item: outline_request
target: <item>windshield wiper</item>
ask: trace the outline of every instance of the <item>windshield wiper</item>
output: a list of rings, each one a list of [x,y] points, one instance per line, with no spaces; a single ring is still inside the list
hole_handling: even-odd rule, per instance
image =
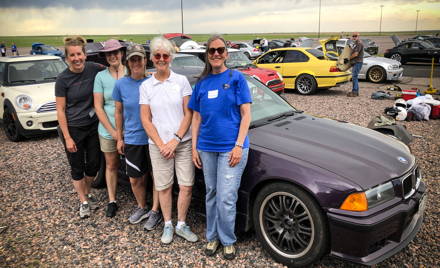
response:
[[[20,80],[10,81],[10,83],[23,83],[32,82],[36,82],[36,80],[32,79],[27,79],[25,80]]]
[[[57,78],[57,76],[53,77],[45,77],[44,80],[52,80]]]
[[[250,125],[250,128],[254,128],[271,123],[272,122],[281,119],[294,115],[296,113],[302,113],[302,111],[290,111],[286,112],[278,114],[268,117],[258,120],[254,122]]]

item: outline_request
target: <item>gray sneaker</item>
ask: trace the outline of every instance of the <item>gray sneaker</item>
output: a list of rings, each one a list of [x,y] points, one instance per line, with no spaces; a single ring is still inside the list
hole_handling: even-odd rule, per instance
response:
[[[140,208],[138,207],[135,211],[129,218],[129,222],[132,224],[136,224],[140,222],[149,216],[147,214],[148,212],[146,208]]]
[[[160,212],[158,211],[156,212],[151,210],[149,213],[149,216],[144,226],[144,230],[145,229],[149,231],[154,230],[157,225],[162,221],[162,216]]]
[[[89,204],[85,204],[81,203],[79,211],[80,217],[82,219],[90,217],[91,211],[90,213],[90,208]]]
[[[172,242],[173,238],[174,229],[172,225],[165,225],[163,231],[162,237],[161,238],[161,242],[165,244],[168,244]]]
[[[190,242],[196,242],[198,241],[198,237],[196,234],[192,232],[189,226],[185,224],[180,228],[176,228],[176,234]]]
[[[91,210],[97,210],[98,208],[98,201],[94,195],[90,194],[88,194],[87,197],[89,205]]]

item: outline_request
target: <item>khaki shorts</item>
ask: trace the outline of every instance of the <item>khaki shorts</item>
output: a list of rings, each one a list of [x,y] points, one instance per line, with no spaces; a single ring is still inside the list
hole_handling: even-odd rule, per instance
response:
[[[99,139],[101,151],[105,153],[108,152],[116,152],[117,150],[116,141],[112,139],[107,139],[99,135]]]
[[[154,180],[156,190],[159,191],[167,189],[173,185],[174,177],[174,169],[176,173],[178,184],[182,186],[193,186],[194,182],[195,170],[192,160],[192,145],[191,140],[187,141],[179,144],[176,149],[174,158],[167,160],[161,155],[158,147],[154,144],[150,144],[149,148]]]

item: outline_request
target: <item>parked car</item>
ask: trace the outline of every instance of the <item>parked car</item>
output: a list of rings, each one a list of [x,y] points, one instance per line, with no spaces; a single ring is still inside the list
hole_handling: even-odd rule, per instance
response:
[[[275,260],[290,267],[302,267],[310,265],[326,254],[348,261],[369,265],[375,264],[393,255],[409,244],[421,227],[426,203],[426,188],[423,182],[421,169],[407,146],[398,140],[375,131],[344,122],[311,116],[299,111],[252,77],[245,75],[253,98],[251,106],[252,120],[249,132],[250,147],[248,161],[241,182],[237,205],[236,232],[254,230],[261,245]],[[205,189],[202,170],[197,169],[192,198],[202,203],[205,196]]]
[[[375,42],[370,39],[361,39],[362,44],[363,42],[364,47],[364,51],[368,52],[370,55],[374,55],[378,54],[379,47],[378,46]]]
[[[67,66],[61,58],[56,56],[44,56],[40,55],[38,56],[0,57],[0,115],[3,120],[3,128],[8,139],[12,141],[20,141],[25,137],[29,137],[42,134],[55,130],[58,124],[56,115],[55,96],[55,91],[54,86],[57,75],[64,70]]]
[[[421,40],[430,42],[434,47],[440,48],[440,38],[435,36],[429,35],[419,35],[412,38],[411,39],[417,40]]]
[[[58,56],[63,57],[64,55],[63,51],[59,50],[59,49],[49,45],[46,45],[42,43],[32,43],[30,54],[33,55],[45,55]]]
[[[284,47],[284,42],[280,40],[272,40],[268,42],[269,49],[272,49]]]
[[[260,49],[256,48],[245,42],[235,42],[231,47],[235,49],[237,49],[243,52],[249,59],[253,59],[261,55],[262,53],[262,51]]]
[[[381,83],[385,81],[398,81],[403,75],[404,70],[400,62],[390,59],[382,57],[374,56],[370,55],[368,52],[364,51],[363,65],[359,73],[358,78],[361,79],[366,79],[374,83]],[[344,46],[337,44],[336,51],[327,50],[327,57],[331,60],[337,60],[339,55],[343,52]],[[322,51],[322,45],[315,48]]]
[[[393,59],[398,61],[404,64],[407,62],[431,62],[433,57],[435,62],[440,62],[440,48],[436,48],[430,42],[419,40],[409,40],[401,42],[397,37],[393,36],[392,38],[396,45],[395,47],[385,50],[384,57]]]
[[[243,73],[250,75],[254,77],[262,83],[269,87],[275,92],[279,94],[283,93],[285,85],[282,78],[281,74],[275,71],[269,69],[261,68],[256,67],[241,51],[234,49],[228,49],[229,57],[226,62],[227,67],[232,69],[236,69]],[[181,50],[179,53],[195,55],[199,57],[203,61],[205,61],[205,49],[191,49],[189,50]]]
[[[175,43],[177,47],[179,47],[184,43],[190,40],[192,40],[192,38],[191,36],[179,33],[170,33],[162,35],[167,39],[174,42]]]
[[[323,52],[316,49],[295,47],[289,48],[281,48],[272,50],[267,52],[255,60],[254,62],[258,67],[271,69],[280,72],[284,80],[286,88],[295,89],[301,94],[308,95],[315,93],[320,88],[328,88],[337,86],[350,81],[351,73],[347,71],[343,72],[338,69],[335,62],[324,58]]]

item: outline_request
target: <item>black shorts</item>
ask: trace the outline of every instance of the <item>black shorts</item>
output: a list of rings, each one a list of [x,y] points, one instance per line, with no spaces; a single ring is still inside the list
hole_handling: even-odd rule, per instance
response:
[[[100,149],[97,127],[98,129],[98,121],[92,124],[87,126],[76,127],[68,126],[69,133],[75,143],[77,148],[77,152],[68,152],[66,148],[65,149],[68,161],[71,167],[71,175],[73,180],[81,180],[84,176],[95,177],[100,167],[101,152]],[[58,134],[62,141],[64,146],[66,146],[64,138],[60,128],[58,126]]]
[[[149,153],[149,149],[148,145],[135,145],[125,144],[124,150],[126,163],[126,175],[132,178],[137,178],[141,177],[147,173],[147,172],[151,172],[151,161]]]

